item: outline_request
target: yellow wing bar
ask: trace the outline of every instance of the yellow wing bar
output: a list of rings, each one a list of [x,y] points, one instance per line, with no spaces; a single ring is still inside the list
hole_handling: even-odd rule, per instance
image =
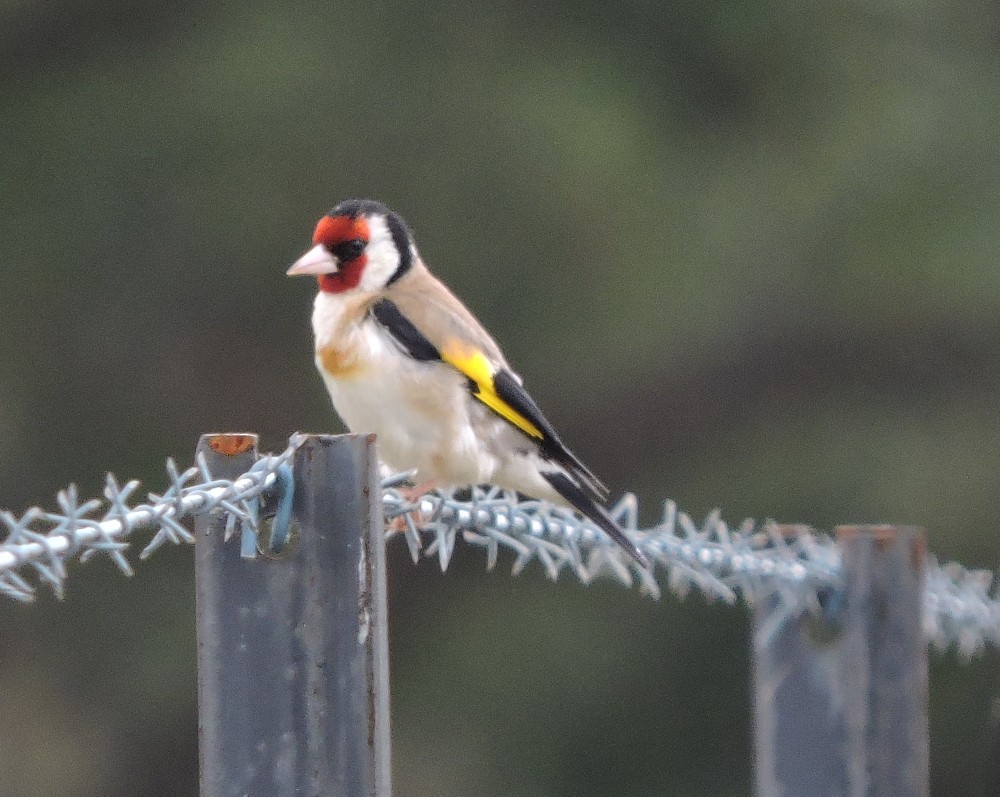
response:
[[[441,348],[441,358],[469,378],[476,385],[475,397],[495,412],[528,435],[537,439],[542,439],[543,435],[536,425],[531,422],[497,394],[494,384],[495,369],[483,353],[460,342],[450,342]]]

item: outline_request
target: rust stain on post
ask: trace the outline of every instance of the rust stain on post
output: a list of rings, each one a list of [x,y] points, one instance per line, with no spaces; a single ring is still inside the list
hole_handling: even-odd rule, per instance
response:
[[[781,535],[784,539],[793,540],[805,534],[811,533],[812,529],[808,524],[796,523],[768,523],[768,529],[776,532]]]
[[[231,457],[240,455],[250,450],[257,443],[257,436],[252,434],[227,433],[223,434],[217,434],[209,436],[208,443],[212,450],[224,456]]]
[[[880,550],[884,550],[897,536],[898,527],[887,524],[874,524],[872,525],[843,525],[835,527],[834,534],[838,541],[842,542],[852,539],[862,532],[872,533],[876,547]]]
[[[888,525],[878,525],[873,528],[873,532],[877,548],[881,551],[887,550],[897,537],[901,528]]]
[[[927,554],[926,536],[923,531],[911,526],[886,524],[868,525],[852,525],[837,526],[834,530],[834,534],[837,540],[842,543],[853,538],[862,533],[871,533],[876,547],[880,551],[885,551],[902,533],[912,530],[916,531],[917,535],[911,543],[910,551],[911,566],[915,569],[922,567]]]
[[[927,544],[926,533],[922,532],[912,541],[910,552],[911,566],[916,570],[923,567],[927,557]]]

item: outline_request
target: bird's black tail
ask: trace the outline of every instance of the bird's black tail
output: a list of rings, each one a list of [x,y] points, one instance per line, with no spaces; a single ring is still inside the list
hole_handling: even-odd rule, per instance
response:
[[[554,471],[541,474],[557,492],[574,507],[604,531],[642,567],[648,570],[650,566],[647,558],[611,517],[606,510],[589,495],[564,472]]]

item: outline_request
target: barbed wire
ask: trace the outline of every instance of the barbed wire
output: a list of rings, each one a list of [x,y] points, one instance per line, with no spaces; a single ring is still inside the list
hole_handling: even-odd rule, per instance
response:
[[[617,545],[590,523],[566,509],[489,487],[430,494],[412,500],[403,486],[409,474],[385,474],[382,483],[388,537],[403,536],[415,563],[421,556],[436,557],[443,571],[449,566],[458,538],[485,551],[487,568],[495,568],[503,550],[513,556],[512,573],[516,575],[535,559],[553,581],[566,571],[585,584],[605,575],[658,599],[661,593],[660,575],[669,590],[683,596],[695,587],[709,599],[735,603],[740,597],[751,604],[777,594],[779,609],[772,617],[772,633],[787,619],[808,611],[818,615],[843,586],[840,553],[832,537],[800,526],[789,536],[787,527],[748,521],[733,529],[714,511],[699,525],[668,500],[659,523],[641,530],[636,496],[627,493],[610,511],[651,562],[651,570],[640,569]],[[81,502],[75,485],[57,494],[58,513],[32,507],[20,517],[0,511],[0,523],[8,532],[0,547],[0,593],[19,601],[31,601],[36,589],[19,571],[27,568],[62,597],[68,561],[78,556],[83,562],[98,554],[108,555],[125,575],[133,572],[123,553],[134,530],[149,526],[155,533],[140,555],[143,560],[164,544],[192,543],[194,538],[180,521],[203,513],[225,513],[227,538],[239,528],[255,535],[259,530],[257,500],[275,485],[280,467],[288,465],[304,438],[296,434],[282,453],[263,457],[246,473],[232,481],[213,477],[202,457],[194,467],[179,473],[172,459],[165,463],[169,486],[163,494],[147,493],[147,502],[129,506],[140,484],[134,479],[122,485],[108,473],[103,498]],[[992,589],[993,574],[952,563],[941,566],[932,555],[926,560],[925,635],[939,649],[954,645],[967,658],[989,645],[1000,647],[1000,596]]]
[[[165,543],[194,543],[194,537],[180,522],[187,517],[219,511],[226,513],[226,538],[230,537],[238,525],[256,530],[257,510],[254,501],[276,481],[278,468],[290,461],[303,438],[296,434],[281,454],[262,457],[249,471],[232,481],[213,477],[201,456],[196,466],[179,473],[173,459],[166,460],[166,472],[170,485],[163,494],[147,493],[147,503],[128,506],[141,483],[136,479],[122,484],[111,473],[107,473],[103,500],[93,498],[80,504],[77,486],[71,485],[55,496],[60,512],[48,512],[36,507],[29,508],[20,518],[7,511],[0,511],[0,526],[6,527],[7,536],[0,544],[0,593],[16,600],[29,601],[35,597],[35,587],[17,571],[22,567],[33,570],[40,581],[50,586],[58,597],[63,597],[67,563],[76,556],[83,562],[98,554],[106,554],[125,575],[133,575],[133,570],[122,552],[129,547],[128,538],[137,528],[150,527],[156,531],[139,556],[144,560]]]
[[[648,529],[640,529],[637,497],[628,493],[609,511],[652,563],[652,572],[643,569],[595,526],[566,509],[538,501],[518,501],[517,496],[497,489],[475,489],[456,499],[454,491],[409,501],[404,490],[384,489],[383,507],[387,518],[405,518],[403,530],[389,532],[404,534],[414,562],[422,555],[438,557],[443,571],[448,565],[459,533],[467,542],[485,549],[488,569],[496,566],[501,548],[514,553],[512,573],[519,574],[532,559],[537,559],[553,581],[565,570],[585,584],[604,574],[659,599],[662,590],[654,574],[666,574],[666,587],[682,597],[695,587],[708,598],[732,604],[741,598],[751,605],[776,594],[780,601],[762,632],[769,639],[790,619],[805,612],[823,617],[843,586],[841,554],[833,538],[807,527],[746,520],[737,528],[730,528],[715,510],[699,526],[672,501],[665,501],[661,521]],[[925,562],[924,627],[926,639],[941,651],[953,646],[967,660],[989,645],[1000,648],[1000,594],[992,588],[994,577],[989,570],[970,570],[957,563],[940,564],[931,554]]]

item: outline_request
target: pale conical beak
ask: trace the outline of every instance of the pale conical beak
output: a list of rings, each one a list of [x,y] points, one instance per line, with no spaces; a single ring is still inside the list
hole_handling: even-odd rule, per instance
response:
[[[309,275],[318,276],[337,272],[339,268],[338,260],[321,244],[312,248],[301,257],[287,270],[286,275],[290,276]]]

